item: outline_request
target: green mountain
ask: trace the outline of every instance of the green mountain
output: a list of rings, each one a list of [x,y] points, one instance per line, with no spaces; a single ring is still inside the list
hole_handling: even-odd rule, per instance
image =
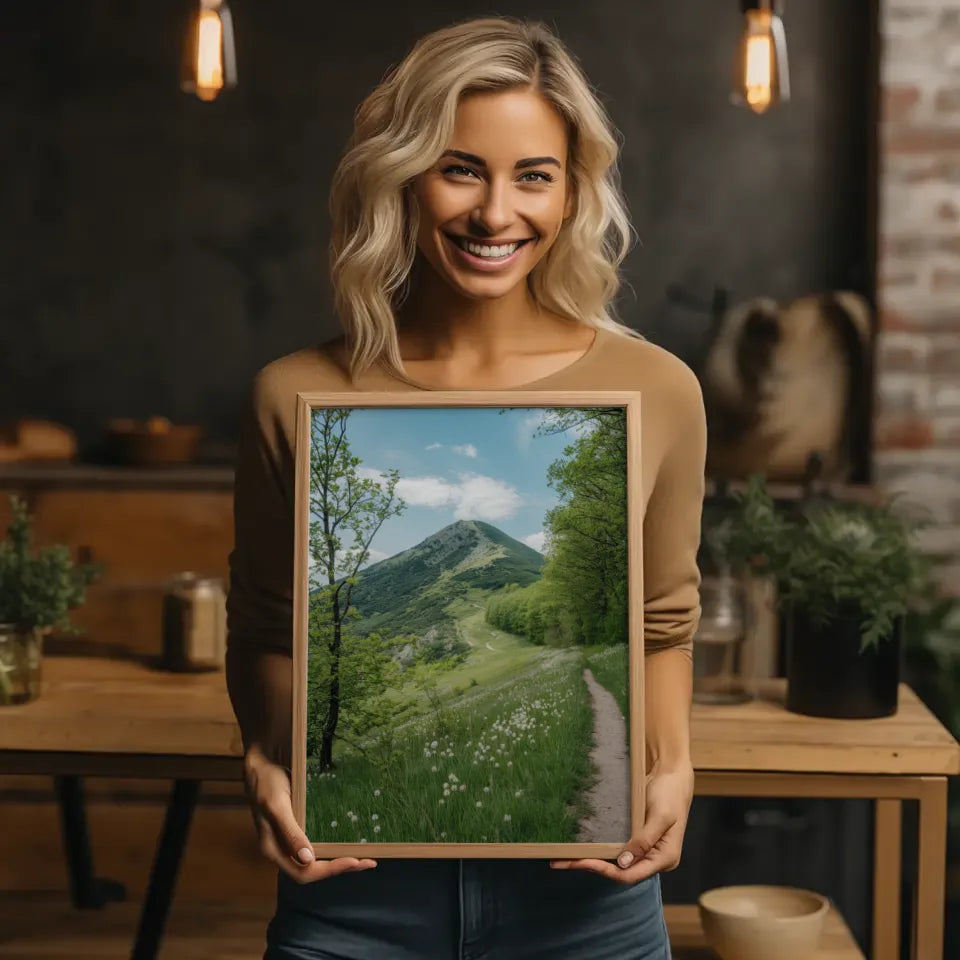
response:
[[[464,519],[448,525],[413,547],[368,567],[360,573],[352,595],[352,605],[360,615],[355,628],[364,633],[380,630],[393,635],[414,634],[423,639],[433,640],[456,637],[456,623],[446,608],[450,603],[466,596],[469,591],[498,589],[507,584],[526,585],[538,579],[545,559],[540,553],[485,522]]]

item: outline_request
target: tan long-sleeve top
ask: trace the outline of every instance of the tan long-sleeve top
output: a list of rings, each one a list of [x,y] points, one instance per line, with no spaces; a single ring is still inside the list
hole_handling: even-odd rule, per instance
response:
[[[566,368],[513,389],[560,390],[641,390],[641,437],[645,652],[649,654],[668,647],[681,647],[689,653],[700,614],[697,556],[703,500],[706,429],[702,396],[697,378],[683,362],[656,344],[600,330],[587,353]],[[296,409],[298,392],[343,392],[349,406],[349,394],[369,390],[409,390],[430,389],[376,365],[352,383],[331,342],[292,353],[267,365],[256,375],[241,432],[235,480],[235,544],[230,556],[230,586],[228,598],[228,647],[265,649],[292,653],[292,604],[294,549],[294,482]]]

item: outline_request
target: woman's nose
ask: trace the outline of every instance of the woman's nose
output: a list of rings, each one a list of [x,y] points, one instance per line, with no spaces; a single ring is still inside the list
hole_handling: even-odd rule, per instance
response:
[[[484,187],[484,196],[481,203],[472,214],[472,219],[482,227],[487,234],[494,236],[502,232],[513,222],[513,215],[511,210],[506,186],[490,183]]]

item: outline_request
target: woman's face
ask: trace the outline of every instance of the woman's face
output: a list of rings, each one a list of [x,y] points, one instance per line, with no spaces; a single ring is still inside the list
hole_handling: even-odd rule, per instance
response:
[[[453,137],[437,163],[414,180],[414,194],[421,214],[417,240],[419,250],[440,277],[456,291],[469,298],[498,298],[518,286],[553,244],[572,206],[567,167],[567,133],[561,116],[540,95],[523,89],[489,93],[474,93],[463,98],[458,106]]]

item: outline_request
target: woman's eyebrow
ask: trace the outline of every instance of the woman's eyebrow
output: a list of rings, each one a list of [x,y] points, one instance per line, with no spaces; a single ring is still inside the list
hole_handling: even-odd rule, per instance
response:
[[[516,162],[515,169],[522,169],[535,166],[551,164],[561,168],[560,161],[551,156],[542,156],[522,159]],[[477,166],[486,168],[487,164],[480,156],[457,150],[447,150],[440,157],[451,156],[472,163]]]

